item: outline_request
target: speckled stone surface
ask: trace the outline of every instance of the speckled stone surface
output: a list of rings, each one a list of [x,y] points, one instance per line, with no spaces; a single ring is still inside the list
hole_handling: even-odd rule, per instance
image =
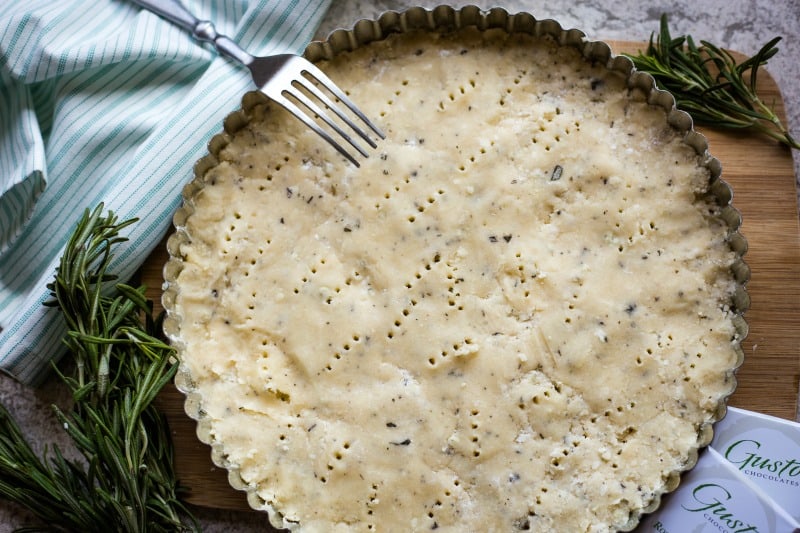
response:
[[[659,18],[663,11],[669,14],[673,34],[691,34],[696,40],[705,39],[723,47],[751,55],[774,36],[782,36],[779,53],[770,62],[766,69],[777,81],[785,101],[790,129],[795,137],[800,138],[800,0],[680,0],[644,2],[637,0],[574,1],[552,0],[507,0],[500,2],[475,1],[471,2],[451,2],[452,5],[475,4],[483,8],[502,6],[510,12],[526,11],[541,19],[550,18],[557,20],[565,27],[580,28],[591,39],[647,40],[652,32],[657,30]],[[53,402],[64,406],[68,400],[55,378],[36,391],[22,386],[0,374],[0,399],[20,422],[38,451],[42,451],[43,443],[57,443],[69,453],[69,447],[49,408]],[[412,2],[389,0],[335,0],[318,34],[322,38],[335,28],[350,27],[359,18],[373,18],[387,10],[399,10],[415,5],[431,7],[445,2],[421,1]],[[268,531],[266,517],[258,513],[242,513],[197,509],[197,514],[205,531],[230,533]],[[21,509],[0,501],[0,533],[7,533],[32,522],[31,516]],[[794,154],[795,175],[800,174],[800,152]]]

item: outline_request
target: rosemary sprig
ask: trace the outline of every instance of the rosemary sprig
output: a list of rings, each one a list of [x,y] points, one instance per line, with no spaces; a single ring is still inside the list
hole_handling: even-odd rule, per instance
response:
[[[753,56],[740,63],[727,51],[706,41],[700,41],[701,46],[697,46],[691,36],[672,37],[669,30],[667,16],[662,14],[659,36],[651,35],[646,52],[628,56],[638,70],[646,72],[654,77],[659,88],[667,90],[675,96],[677,107],[688,112],[697,123],[723,128],[749,130],[762,133],[793,149],[800,149],[800,144],[790,134],[771,107],[759,98],[756,89],[758,71],[778,52],[777,44],[782,39],[776,36],[766,44]]]
[[[87,209],[67,245],[53,282],[48,286],[53,298],[48,304],[60,308],[69,330],[65,340],[75,369],[68,373],[55,370],[72,393],[73,405],[67,413],[54,406],[56,414],[84,461],[68,461],[55,445],[49,457],[38,458],[9,414],[0,404],[0,496],[23,505],[48,526],[27,528],[23,531],[83,531],[168,532],[198,530],[199,526],[178,497],[178,487],[172,461],[173,449],[166,421],[153,404],[155,396],[177,371],[172,348],[157,337],[161,326],[152,314],[152,304],[144,297],[144,287],[135,288],[117,281],[108,271],[115,245],[126,240],[119,232],[136,220],[119,222],[113,213],[102,215],[102,204],[89,213]]]

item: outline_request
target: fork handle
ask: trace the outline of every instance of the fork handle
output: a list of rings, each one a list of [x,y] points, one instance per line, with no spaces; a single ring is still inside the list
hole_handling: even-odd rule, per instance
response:
[[[253,61],[254,57],[242,49],[237,43],[226,36],[218,33],[213,23],[206,20],[200,20],[194,15],[178,0],[130,0],[134,3],[152,12],[190,32],[194,38],[200,41],[212,43],[219,52],[232,58],[245,65],[249,65]]]

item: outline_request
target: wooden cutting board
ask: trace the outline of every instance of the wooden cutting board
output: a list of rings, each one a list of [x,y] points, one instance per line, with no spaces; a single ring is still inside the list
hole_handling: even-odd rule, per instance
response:
[[[738,388],[729,401],[731,405],[789,419],[795,419],[800,381],[800,237],[795,179],[791,151],[769,140],[703,128],[696,128],[708,137],[711,153],[723,164],[723,177],[734,189],[734,206],[741,211],[744,221],[741,231],[749,242],[749,250],[745,258],[753,273],[747,288],[753,302],[746,316],[751,332],[743,344],[747,358],[737,374]],[[188,489],[186,501],[199,506],[245,510],[249,509],[244,494],[231,488],[227,481],[227,471],[214,466],[210,458],[210,449],[196,439],[195,423],[183,413],[183,395],[171,387],[160,395],[159,403],[170,422],[176,446],[175,464],[182,484]],[[161,270],[167,255],[162,245],[148,259],[141,272],[142,282],[151,287],[149,295],[158,303],[162,278]],[[785,113],[779,89],[772,78],[762,69],[758,86],[763,100],[773,104],[785,124]],[[645,44],[609,41],[615,53],[625,52],[634,53],[644,48]]]

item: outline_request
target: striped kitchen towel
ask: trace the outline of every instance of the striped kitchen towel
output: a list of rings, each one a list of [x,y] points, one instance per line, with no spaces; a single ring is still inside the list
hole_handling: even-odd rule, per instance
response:
[[[28,0],[5,4],[0,15],[0,369],[23,382],[36,385],[47,374],[51,362],[63,351],[61,340],[66,329],[57,310],[43,306],[64,245],[82,212],[102,202],[123,220],[136,217],[141,221],[128,229],[129,242],[119,246],[112,270],[124,279],[132,275],[168,230],[184,184],[191,178],[193,163],[204,154],[209,137],[221,130],[223,118],[239,106],[243,94],[254,87],[246,69],[216,54],[210,45],[195,42],[187,32],[124,0]],[[253,55],[303,51],[326,11],[330,0],[184,0],[187,7],[201,19],[213,20],[219,32],[231,36]]]

